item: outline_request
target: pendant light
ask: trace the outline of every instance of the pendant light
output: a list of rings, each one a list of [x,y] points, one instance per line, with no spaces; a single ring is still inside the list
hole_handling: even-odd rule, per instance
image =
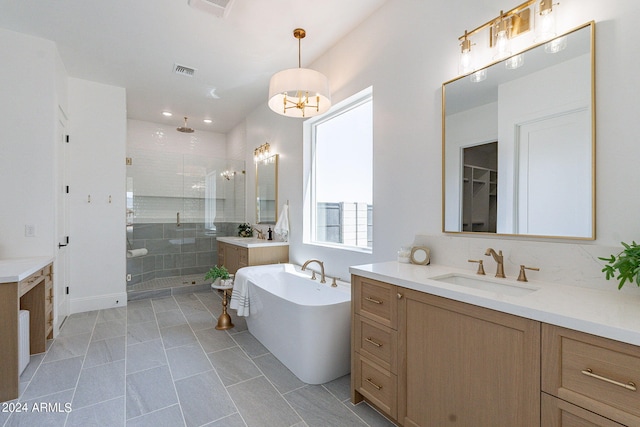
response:
[[[298,41],[298,68],[287,69],[274,74],[270,80],[268,104],[271,110],[279,114],[290,117],[301,118],[311,117],[325,112],[331,107],[331,98],[329,88],[329,82],[326,76],[314,70],[301,68],[301,39],[306,36],[306,30],[298,28],[293,31],[293,35]]]

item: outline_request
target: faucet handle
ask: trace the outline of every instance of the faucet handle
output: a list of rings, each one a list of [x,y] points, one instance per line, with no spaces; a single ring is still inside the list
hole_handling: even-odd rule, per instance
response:
[[[528,282],[528,280],[525,273],[525,269],[534,271],[538,271],[541,269],[533,267],[528,267],[524,265],[520,265],[520,271],[517,281],[526,282]]]
[[[477,272],[476,274],[481,275],[485,275],[485,272],[483,266],[483,260],[473,260],[469,259],[468,262],[477,263],[478,263],[478,267]]]
[[[339,286],[337,284],[337,279],[338,278],[334,277],[332,279],[331,287],[335,287]]]

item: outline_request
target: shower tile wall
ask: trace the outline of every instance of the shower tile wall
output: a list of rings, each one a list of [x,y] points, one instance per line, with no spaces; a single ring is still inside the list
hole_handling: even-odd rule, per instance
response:
[[[217,263],[217,235],[224,236],[235,235],[238,223],[216,223],[217,232],[212,235],[210,231],[205,229],[204,223],[182,223],[178,226],[173,223],[137,223],[127,228],[128,249],[138,249],[145,248],[149,251],[147,255],[133,258],[127,258],[127,274],[131,274],[131,280],[127,282],[128,287],[146,281],[159,278],[197,274],[204,274]]]

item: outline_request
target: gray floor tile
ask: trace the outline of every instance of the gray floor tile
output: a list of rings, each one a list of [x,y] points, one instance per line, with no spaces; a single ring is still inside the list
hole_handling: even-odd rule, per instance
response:
[[[122,336],[94,342],[90,343],[84,362],[83,368],[87,368],[103,364],[126,359],[125,358],[125,344],[126,338]]]
[[[127,419],[146,414],[172,405],[178,402],[170,372],[167,366],[154,368],[131,374],[126,375],[126,415]]]
[[[96,320],[99,313],[99,310],[94,310],[90,311],[78,313],[75,313],[68,316],[67,321],[71,319],[81,318],[86,320],[84,321],[87,321]],[[65,324],[66,326],[66,322],[65,320]]]
[[[154,319],[154,321],[138,323],[128,325],[127,330],[127,345],[130,345],[151,340],[160,338],[159,328],[157,323]]]
[[[189,325],[185,324],[186,325],[181,325],[165,328],[160,329],[160,332],[164,346],[167,349],[181,346],[189,344],[197,343],[197,340]]]
[[[233,402],[229,397],[218,377],[213,370],[206,372],[206,373],[183,379],[175,382],[176,388],[187,426],[200,426],[227,416],[237,412]]]
[[[152,304],[151,299],[141,299],[143,300],[129,301],[127,304],[127,308],[128,312],[129,310],[141,308],[146,307],[152,307]]]
[[[125,360],[119,361],[88,368],[82,369],[73,400],[73,408],[80,408],[125,395],[124,394],[125,386]]]
[[[162,312],[156,314],[158,325],[160,328],[164,328],[181,325],[187,323],[187,321],[181,310],[178,309]]]
[[[238,346],[232,348],[208,354],[208,356],[225,386],[229,386],[262,375],[262,374],[255,365],[244,353]]]
[[[166,366],[167,362],[164,348],[160,339],[155,339],[157,340],[148,341],[129,346],[127,348],[127,357],[126,370],[127,374],[141,371],[161,366]]]
[[[254,358],[253,361],[264,374],[274,385],[280,393],[286,393],[306,385],[305,383],[300,380],[274,356],[270,353],[265,355]]]
[[[95,327],[93,332],[92,341],[97,341],[110,338],[126,335],[126,319],[116,319],[118,320],[106,321],[101,323],[97,323]]]
[[[323,386],[339,400],[344,401],[350,399],[351,395],[351,385],[350,381],[351,376],[348,374],[344,376],[330,382],[323,384]]]
[[[289,427],[301,421],[300,417],[295,413],[289,405],[273,386],[269,383],[265,377],[261,377],[247,381],[228,387],[227,389],[243,417],[249,427],[262,427],[266,426],[275,427]]]
[[[117,398],[99,403],[79,409],[75,408],[69,413],[65,427],[124,427],[125,423],[125,418],[124,414],[125,408],[125,398],[122,396]]]
[[[390,421],[385,417],[366,403],[362,402],[357,405],[353,405],[349,402],[344,402],[345,406],[351,410],[355,413],[371,427],[393,427],[396,425]]]
[[[237,346],[237,344],[229,335],[226,331],[220,330],[213,328],[202,330],[196,330],[195,335],[206,353],[208,353]]]
[[[245,316],[237,316],[236,310],[228,310],[228,314],[230,315],[233,325],[234,323],[234,327],[228,331],[233,334],[249,330],[248,329]]]
[[[209,359],[198,343],[188,345],[165,350],[174,381],[200,373],[210,371],[212,367]]]
[[[117,307],[108,309],[100,310],[97,319],[97,323],[102,323],[108,321],[119,320],[126,319],[127,313],[127,306]]]
[[[286,399],[307,424],[310,427],[344,427],[351,426],[366,427],[366,424],[357,416],[332,395],[322,386],[310,385],[294,391],[285,395]]]
[[[204,310],[204,311],[193,312],[185,313],[185,316],[189,324],[194,331],[211,328],[217,326],[217,318],[214,318],[209,311]]]
[[[204,427],[246,427],[246,425],[240,414],[236,413],[229,416],[213,422],[205,425]]]
[[[130,324],[153,321],[156,320],[155,314],[152,307],[139,307],[141,308],[129,309],[127,313],[127,323]]]
[[[96,312],[95,316],[83,316],[73,317],[73,315],[66,319],[62,328],[59,333],[58,338],[63,337],[80,334],[92,333],[98,312]]]
[[[47,352],[45,357],[42,363],[48,363],[53,361],[75,357],[82,356],[86,353],[91,337],[90,333],[68,336],[60,338],[55,340],[51,347]]]
[[[180,405],[176,404],[132,419],[127,420],[126,427],[147,427],[151,426],[156,427],[179,427],[185,425]]]
[[[233,339],[242,347],[249,357],[253,358],[269,353],[269,351],[252,335],[247,331],[232,335]]]
[[[73,390],[67,390],[31,400],[22,400],[19,402],[27,407],[29,411],[23,412],[13,412],[5,424],[5,427],[14,427],[55,426],[64,426],[67,415],[72,409],[71,402]]]
[[[178,305],[174,298],[171,296],[169,297],[159,298],[151,300],[153,306],[154,312],[158,313],[166,311],[179,309]]]
[[[36,372],[22,396],[22,399],[31,399],[75,388],[82,367],[83,357],[70,358],[48,363],[43,363]]]

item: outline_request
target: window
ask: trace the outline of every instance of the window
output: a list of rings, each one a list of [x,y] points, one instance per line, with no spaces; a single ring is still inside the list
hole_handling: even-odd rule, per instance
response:
[[[305,239],[307,243],[335,246],[372,252],[372,215],[373,211],[372,196],[373,131],[372,120],[372,90],[369,88],[335,106],[326,114],[305,121],[305,147],[308,147],[306,211],[305,218]]]

